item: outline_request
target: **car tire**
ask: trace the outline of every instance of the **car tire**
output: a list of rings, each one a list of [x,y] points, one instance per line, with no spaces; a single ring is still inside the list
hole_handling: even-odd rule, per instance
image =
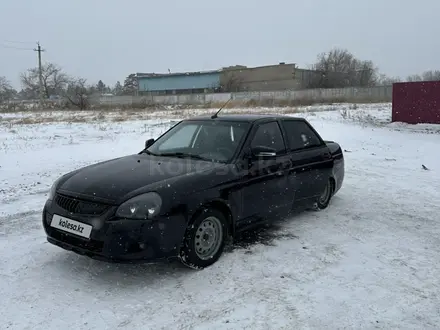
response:
[[[179,259],[184,265],[193,269],[202,269],[215,263],[220,257],[223,252],[228,233],[228,227],[226,218],[223,213],[215,209],[207,208],[197,215],[187,228],[179,254]]]
[[[333,181],[329,179],[322,193],[318,198],[315,205],[314,209],[317,210],[322,210],[327,208],[330,202],[333,195],[334,190],[334,186]]]

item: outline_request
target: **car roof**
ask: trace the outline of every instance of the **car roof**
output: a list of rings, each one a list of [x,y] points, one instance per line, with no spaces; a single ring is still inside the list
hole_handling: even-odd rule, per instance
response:
[[[281,119],[300,120],[304,120],[303,118],[295,117],[287,115],[277,114],[227,114],[223,115],[220,113],[215,119],[211,118],[212,115],[207,115],[195,116],[184,120],[187,121],[191,121],[206,120],[213,121],[211,120],[220,121],[228,121],[247,122],[251,123],[257,121],[263,121]]]

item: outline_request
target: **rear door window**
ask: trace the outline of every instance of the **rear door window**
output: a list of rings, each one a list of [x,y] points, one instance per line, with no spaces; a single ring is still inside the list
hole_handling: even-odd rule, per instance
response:
[[[288,145],[290,150],[293,151],[321,146],[322,144],[321,140],[306,122],[297,120],[283,120],[282,123],[283,128],[286,132]]]

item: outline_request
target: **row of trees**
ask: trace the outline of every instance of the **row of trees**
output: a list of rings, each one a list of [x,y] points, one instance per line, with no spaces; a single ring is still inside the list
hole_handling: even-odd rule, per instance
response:
[[[380,85],[388,85],[395,82],[406,81],[435,81],[440,80],[440,71],[427,71],[419,75],[412,75],[404,79],[397,77],[389,77],[380,73],[379,69],[372,61],[359,59],[346,49],[334,48],[328,52],[319,54],[315,62],[310,68],[313,73],[310,78],[307,85],[308,88],[331,88],[354,87],[368,87]]]
[[[137,81],[134,74],[130,74],[125,80],[123,85],[119,81],[113,86],[108,86],[100,79],[97,84],[89,84],[86,79],[75,77],[68,74],[59,66],[53,63],[47,63],[42,66],[42,82],[44,99],[59,98],[65,98],[82,109],[87,106],[87,99],[94,95],[100,95],[110,93],[114,95],[133,95],[137,90]],[[32,68],[24,72],[20,76],[20,81],[23,88],[19,91],[15,90],[9,81],[4,77],[0,76],[0,103],[15,99],[23,100],[38,99],[40,95],[39,72],[38,68]]]
[[[62,68],[55,64],[52,63],[48,63],[42,66],[42,76],[44,96],[48,98],[55,95],[64,95],[71,87],[79,85],[82,87],[86,88],[89,95],[111,93],[117,95],[132,95],[137,86],[133,86],[133,81],[136,81],[134,74],[129,75],[126,79],[123,86],[118,80],[113,87],[107,85],[100,79],[96,85],[87,83],[85,79],[72,77],[63,71]],[[20,75],[21,84],[23,88],[22,92],[29,98],[36,98],[39,94],[39,72],[38,68],[31,68]]]

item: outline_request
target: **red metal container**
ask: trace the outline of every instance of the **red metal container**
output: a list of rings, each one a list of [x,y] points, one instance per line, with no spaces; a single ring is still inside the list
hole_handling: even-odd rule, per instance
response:
[[[403,122],[411,124],[425,123],[436,124],[440,124],[440,81],[430,81],[428,82],[406,82],[393,84],[392,105],[392,122]]]

